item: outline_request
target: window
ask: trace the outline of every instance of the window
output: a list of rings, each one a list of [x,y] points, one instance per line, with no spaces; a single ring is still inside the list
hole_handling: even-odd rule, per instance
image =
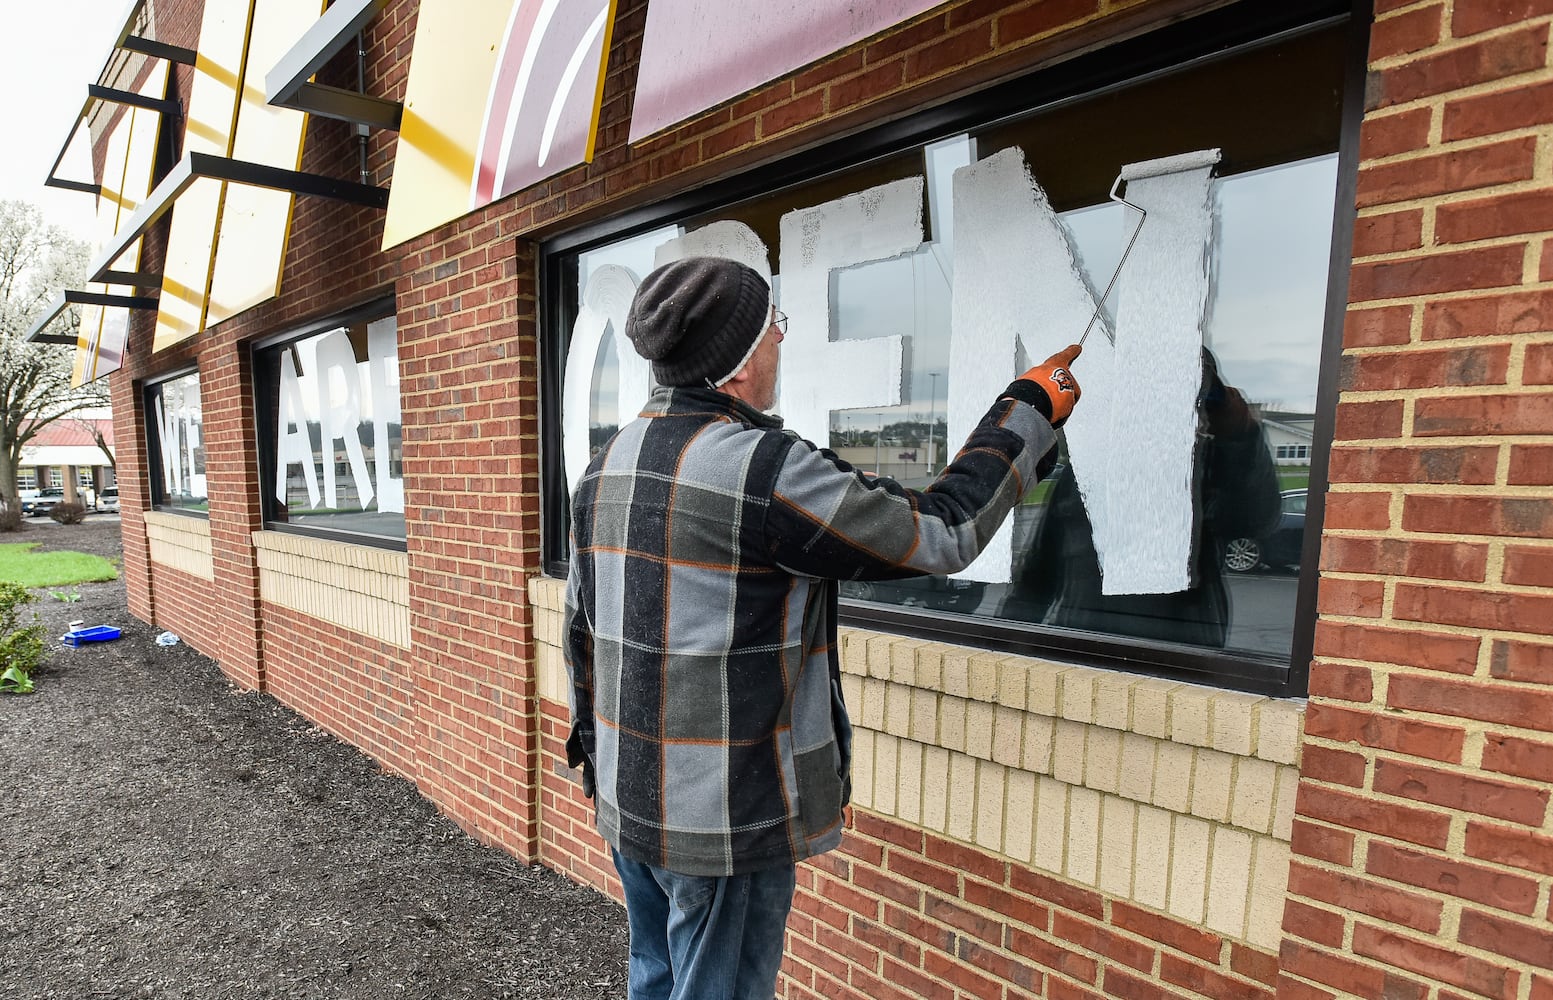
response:
[[[1290,669],[1314,616],[1300,611],[1307,564],[1304,498],[1312,483],[1310,444],[1318,416],[1318,378],[1327,337],[1328,290],[1349,27],[1341,17],[1258,39],[1243,5],[1128,48],[1136,59],[1103,52],[1056,83],[1021,81],[1026,109],[966,104],[957,127],[791,185],[794,170],[771,169],[768,194],[677,208],[646,229],[556,240],[545,249],[555,381],[547,440],[563,441],[564,458],[550,457],[547,512],[551,553],[564,557],[565,485],[648,394],[648,374],[620,330],[635,282],[667,254],[721,252],[768,266],[779,307],[789,315],[778,408],[789,426],[859,468],[921,487],[934,480],[1002,385],[1025,366],[1094,329],[1074,370],[1087,395],[1061,439],[1058,468],[1018,504],[1002,535],[974,566],[956,577],[842,585],[851,622],[1015,651],[1059,650],[1093,660],[1272,693],[1303,693],[1302,673]],[[1164,67],[1135,82],[1095,80],[1118,66],[1141,66],[1174,46],[1179,68]],[[1247,35],[1210,57],[1194,48],[1233,26]]]
[[[405,536],[401,413],[397,355],[397,330],[392,301],[380,301],[366,308],[271,340],[255,350],[255,374],[261,466],[267,526],[311,531],[371,543],[402,545]]]
[[[148,436],[153,508],[203,516],[209,514],[199,372],[186,372],[149,385],[146,390],[146,416],[150,426]]]

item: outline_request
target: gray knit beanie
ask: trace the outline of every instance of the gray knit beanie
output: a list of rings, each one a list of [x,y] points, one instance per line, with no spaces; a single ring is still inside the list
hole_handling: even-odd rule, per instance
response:
[[[720,386],[744,366],[769,324],[770,288],[758,272],[735,260],[712,257],[692,257],[671,262],[650,272],[637,290],[627,317],[625,332],[640,355],[651,362],[654,377],[661,386]]]

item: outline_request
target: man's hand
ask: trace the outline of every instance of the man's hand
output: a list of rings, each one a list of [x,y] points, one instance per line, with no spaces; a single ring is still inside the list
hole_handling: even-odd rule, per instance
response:
[[[1060,428],[1071,414],[1081,395],[1081,390],[1069,367],[1081,352],[1081,346],[1074,344],[1055,354],[1042,364],[1032,367],[1012,383],[1005,394],[1025,401],[1036,407],[1050,421],[1053,428]]]

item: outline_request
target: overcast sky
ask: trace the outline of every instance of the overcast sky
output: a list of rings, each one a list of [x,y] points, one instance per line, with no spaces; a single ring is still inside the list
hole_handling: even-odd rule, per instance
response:
[[[96,201],[91,195],[45,187],[43,183],[78,111],[108,56],[108,47],[129,13],[130,0],[3,0],[5,27],[0,33],[0,93],[5,94],[11,139],[0,161],[0,198],[26,200],[38,205],[49,219],[84,239],[91,239]],[[92,180],[86,141],[80,141],[59,172],[68,179]]]

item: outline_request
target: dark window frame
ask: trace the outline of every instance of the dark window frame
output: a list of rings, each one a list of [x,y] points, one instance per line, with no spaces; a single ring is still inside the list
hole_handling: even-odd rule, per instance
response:
[[[163,481],[164,469],[160,439],[161,433],[155,419],[154,399],[165,384],[192,376],[199,378],[200,370],[197,365],[187,365],[142,381],[140,388],[143,422],[147,445],[148,495],[151,509],[158,512],[206,520],[209,516],[208,510],[200,510],[166,503]],[[203,411],[203,387],[201,395]]]
[[[842,601],[841,623],[904,635],[1029,656],[1056,655],[1065,660],[1278,697],[1305,697],[1314,643],[1320,538],[1335,418],[1343,320],[1347,307],[1358,156],[1371,5],[1367,0],[1293,0],[1274,9],[1246,0],[1115,44],[962,99],[866,131],[551,238],[542,245],[540,253],[542,550],[545,572],[565,577],[568,521],[564,470],[558,430],[569,323],[577,310],[577,254],[591,248],[882,159],[968,129],[984,128],[1001,119],[1143,82],[1197,63],[1333,25],[1346,24],[1348,35],[1326,307],[1319,361],[1314,439],[1310,447],[1309,505],[1295,603],[1293,648],[1286,666],[1198,647],[1041,627],[989,618]]]
[[[278,445],[274,428],[267,419],[266,402],[277,389],[270,381],[267,366],[261,363],[261,354],[358,322],[368,322],[396,315],[396,300],[391,290],[344,310],[254,341],[249,352],[253,381],[254,424],[263,530],[299,535],[397,551],[407,551],[407,538],[363,533],[276,520],[274,514],[278,504],[274,497],[274,470]]]

